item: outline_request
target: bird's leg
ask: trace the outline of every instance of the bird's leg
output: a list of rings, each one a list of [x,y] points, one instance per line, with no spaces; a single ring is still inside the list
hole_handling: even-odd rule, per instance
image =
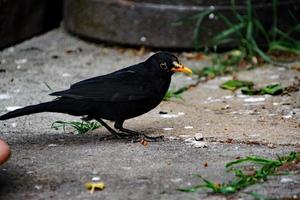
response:
[[[113,135],[118,138],[121,138],[126,137],[128,136],[121,133],[116,132],[116,131],[109,126],[100,118],[95,118],[95,120],[96,120],[103,126]]]
[[[114,127],[119,130],[125,133],[127,133],[133,136],[134,137],[142,137],[138,139],[149,141],[156,141],[161,140],[165,137],[163,135],[157,136],[149,136],[145,134],[134,131],[127,129],[123,128],[123,126],[124,120],[120,121],[116,121]]]

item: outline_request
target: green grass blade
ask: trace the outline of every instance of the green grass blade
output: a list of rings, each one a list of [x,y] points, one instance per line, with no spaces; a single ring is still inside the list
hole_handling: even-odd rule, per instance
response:
[[[244,23],[241,23],[237,24],[223,31],[217,35],[212,39],[212,44],[217,44],[221,43],[224,39],[228,39],[228,37],[229,37],[233,34],[245,27],[245,24]]]
[[[300,54],[300,43],[294,43],[283,41],[272,41],[269,46],[269,51],[280,50],[278,51],[292,52],[290,53]]]
[[[289,35],[295,32],[300,32],[300,23],[298,23],[298,24],[294,26],[294,27],[289,30],[287,34]]]
[[[279,29],[274,29],[275,32],[280,36],[280,40],[283,40],[284,39],[288,41],[295,42],[300,42],[296,40],[287,33],[286,33]]]
[[[238,13],[236,9],[236,5],[235,0],[231,0],[231,10],[233,11],[234,15],[241,23],[244,22],[244,18]]]
[[[276,0],[272,0],[272,4],[273,18],[273,22],[272,29],[274,30],[278,29],[278,14],[277,10],[278,6],[278,1]],[[273,34],[273,41],[276,37],[277,36],[276,32],[277,34],[276,30]]]
[[[259,164],[266,164],[276,162],[276,163],[280,161],[275,160],[267,159],[259,157],[253,156],[248,156],[248,157],[240,159],[230,162],[225,165],[226,168],[230,167],[234,165],[243,163],[248,162],[253,162]]]
[[[200,42],[200,38],[201,26],[203,21],[205,17],[209,15],[209,14],[213,12],[213,11],[209,9],[210,10],[206,10],[202,12],[197,15],[197,18],[194,30],[193,37],[194,45],[194,47],[197,51],[201,46]]]
[[[256,18],[253,18],[253,20],[254,24],[257,29],[257,30],[261,32],[265,39],[269,44],[270,40],[268,33],[261,22]]]
[[[265,61],[269,63],[272,63],[272,59],[258,47],[255,40],[250,41],[252,42],[253,48],[256,53],[260,56],[261,56],[261,58]]]
[[[218,16],[224,23],[225,21],[225,24],[229,27],[233,27],[234,25],[235,24],[231,22],[227,17],[220,13],[219,12]],[[240,30],[237,30],[236,32],[240,38],[243,38],[243,34],[242,33]],[[240,23],[245,23],[243,21]]]
[[[246,39],[249,41],[254,40],[253,35],[253,22],[251,21],[249,21],[247,27]]]
[[[53,129],[58,130],[59,128],[63,128],[64,132],[66,132],[65,128],[68,126],[71,127],[76,130],[78,134],[83,134],[94,130],[102,126],[101,125],[101,124],[91,121],[83,121],[79,122],[75,121],[68,122],[60,121],[54,121],[56,122],[52,123],[51,128],[55,128]]]

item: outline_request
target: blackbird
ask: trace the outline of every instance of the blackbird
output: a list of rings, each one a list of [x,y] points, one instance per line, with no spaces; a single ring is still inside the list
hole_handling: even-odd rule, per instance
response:
[[[139,136],[148,139],[156,139],[163,136],[153,137],[123,128],[123,124],[125,120],[144,114],[157,106],[163,99],[169,87],[171,80],[171,76],[176,72],[190,73],[193,71],[179,63],[178,58],[172,54],[167,52],[160,52],[153,55],[145,61],[135,65],[130,66],[103,76],[99,76],[81,81],[74,84],[67,90],[51,93],[52,96],[58,96],[53,101],[32,105],[12,111],[0,116],[0,120],[5,120],[26,115],[43,112],[51,112],[64,113],[77,116],[85,116],[85,119],[90,120],[94,119],[98,121],[112,134],[118,137]],[[114,126],[117,131],[106,124],[102,119],[110,120],[115,122]]]

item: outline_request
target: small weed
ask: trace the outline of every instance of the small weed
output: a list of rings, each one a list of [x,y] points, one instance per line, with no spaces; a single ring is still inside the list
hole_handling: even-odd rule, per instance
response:
[[[226,44],[234,45],[245,54],[246,58],[253,63],[253,58],[259,57],[266,62],[271,63],[273,62],[272,58],[262,50],[267,48],[268,52],[274,52],[278,51],[300,54],[300,41],[294,38],[300,31],[300,25],[299,20],[297,20],[293,11],[289,10],[289,14],[294,24],[289,30],[285,30],[281,27],[279,27],[278,20],[278,8],[279,10],[278,0],[272,0],[272,8],[273,16],[269,16],[272,18],[272,25],[264,24],[259,18],[253,5],[252,0],[247,0],[247,9],[245,13],[241,13],[237,11],[236,0],[231,0],[231,11],[234,17],[235,18],[231,19],[215,10],[211,9],[206,10],[181,23],[194,23],[194,45],[196,50],[200,49],[201,46],[206,45],[213,46],[216,50],[216,47]],[[212,13],[215,15],[226,24],[227,28],[214,36],[208,44],[200,44],[200,40],[199,36],[202,30],[203,32],[202,22]],[[181,25],[179,22],[175,25]]]
[[[233,50],[222,54],[214,54],[212,57],[212,64],[211,66],[207,66],[203,68],[200,70],[194,70],[194,74],[198,75],[199,78],[204,77],[208,79],[212,79],[218,76],[224,75],[227,74],[231,74],[237,70],[237,67],[244,58],[244,54],[241,51],[237,50]]]
[[[168,90],[164,98],[162,99],[165,101],[169,101],[173,98],[180,99],[180,100],[184,100],[182,96],[180,95],[187,90],[188,90],[188,87],[183,87],[177,90]]]
[[[204,178],[200,175],[196,175],[202,180],[202,183],[198,185],[191,187],[178,189],[179,191],[186,192],[194,192],[201,188],[206,188],[211,190],[215,193],[226,195],[234,193],[249,186],[257,183],[261,183],[267,180],[269,176],[274,175],[278,175],[279,168],[283,166],[291,163],[295,163],[299,162],[300,158],[300,153],[292,152],[287,156],[279,157],[275,160],[263,158],[262,157],[250,156],[227,163],[225,166],[228,172],[233,172],[235,176],[234,180],[227,183],[216,183],[208,180]],[[250,169],[252,169],[250,172],[240,167],[238,168],[232,167],[244,163],[248,163],[262,166],[258,170],[254,167]]]
[[[52,89],[50,85],[46,82],[43,82],[47,88],[51,91],[52,91]]]
[[[75,130],[77,134],[83,134],[94,130],[102,126],[98,122],[88,121],[80,121],[82,122],[74,121],[67,122],[61,121],[54,121],[56,122],[52,123],[51,128],[57,130],[61,128],[66,132],[66,127],[71,127]]]

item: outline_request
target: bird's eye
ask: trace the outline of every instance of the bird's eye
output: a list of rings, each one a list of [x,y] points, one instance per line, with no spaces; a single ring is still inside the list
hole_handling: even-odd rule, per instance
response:
[[[164,63],[160,63],[160,67],[165,70],[166,68],[167,70],[167,66],[166,62],[162,62]]]

